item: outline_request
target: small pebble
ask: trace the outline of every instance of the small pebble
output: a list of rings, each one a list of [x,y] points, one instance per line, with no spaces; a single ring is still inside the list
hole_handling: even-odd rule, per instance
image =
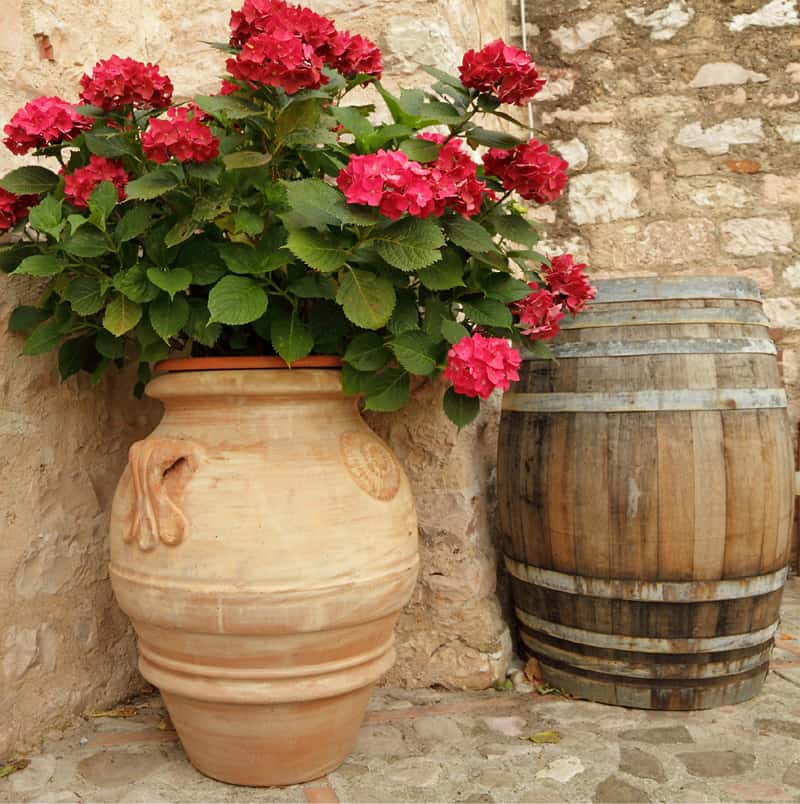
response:
[[[85,737],[81,737],[79,741],[80,746],[81,745],[84,745],[88,743],[89,742],[89,738]]]

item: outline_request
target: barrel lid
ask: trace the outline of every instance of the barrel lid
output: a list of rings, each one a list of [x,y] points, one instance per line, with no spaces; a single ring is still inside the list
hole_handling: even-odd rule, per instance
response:
[[[728,276],[691,276],[689,277],[629,277],[622,279],[597,280],[593,282],[598,292],[594,303],[606,303],[638,301],[681,299],[730,299],[760,301],[761,295],[758,287],[752,279]]]

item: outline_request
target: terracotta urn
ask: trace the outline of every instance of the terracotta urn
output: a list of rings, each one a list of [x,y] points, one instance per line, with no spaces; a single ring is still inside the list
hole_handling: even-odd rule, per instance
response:
[[[408,480],[391,451],[363,422],[353,399],[343,396],[337,368],[246,368],[250,365],[284,365],[270,359],[203,364],[203,360],[169,361],[172,370],[151,380],[146,393],[164,402],[164,418],[149,437],[134,444],[114,500],[111,523],[111,578],[117,600],[132,621],[138,637],[140,671],[147,680],[159,688],[189,759],[204,774],[229,783],[259,786],[284,785],[315,779],[338,766],[352,749],[373,687],[395,660],[393,627],[413,588],[418,567],[416,514]],[[336,362],[322,358],[311,366]]]

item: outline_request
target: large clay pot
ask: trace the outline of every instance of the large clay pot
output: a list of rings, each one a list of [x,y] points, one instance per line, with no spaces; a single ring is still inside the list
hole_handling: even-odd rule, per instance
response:
[[[418,567],[416,514],[408,480],[390,450],[363,422],[354,401],[343,396],[337,369],[246,369],[171,372],[154,378],[146,392],[165,403],[164,419],[148,438],[134,444],[114,500],[111,525],[111,577],[118,603],[131,619],[138,636],[141,672],[162,694],[181,741],[192,763],[204,774],[230,783],[264,786],[297,783],[319,777],[340,765],[353,746],[374,684],[394,662],[393,627],[414,586]]]

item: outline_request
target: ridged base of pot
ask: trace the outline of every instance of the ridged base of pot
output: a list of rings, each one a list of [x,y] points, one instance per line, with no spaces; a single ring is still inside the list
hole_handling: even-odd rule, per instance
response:
[[[270,704],[235,704],[194,700],[170,693],[162,694],[182,744],[193,766],[204,775],[226,783],[258,787],[283,786],[306,782],[320,777],[340,766],[354,746],[374,684],[342,695],[310,701]]]

